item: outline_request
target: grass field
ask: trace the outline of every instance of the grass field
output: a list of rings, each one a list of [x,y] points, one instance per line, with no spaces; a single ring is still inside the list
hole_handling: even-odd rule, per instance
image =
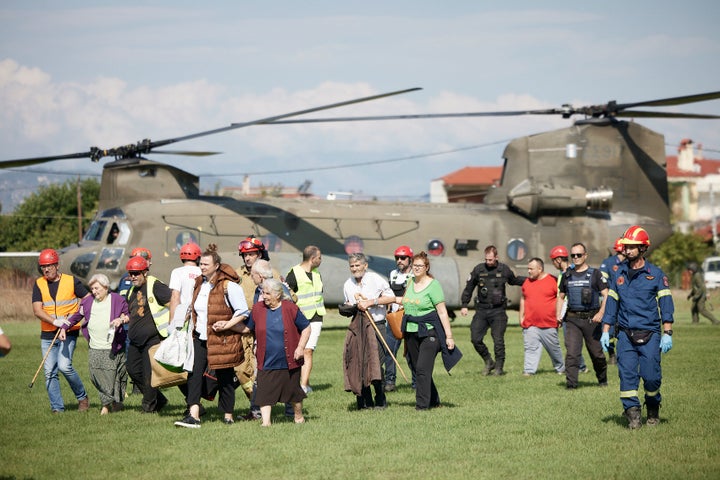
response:
[[[60,381],[69,410],[61,415],[51,415],[42,373],[32,390],[27,387],[41,360],[37,321],[2,319],[2,326],[13,342],[13,351],[0,361],[0,426],[0,478],[155,478],[159,479],[195,477],[279,479],[284,478],[360,479],[451,478],[503,479],[508,478],[598,478],[668,479],[720,478],[720,383],[717,372],[720,359],[720,329],[703,320],[700,325],[691,325],[684,291],[675,295],[678,309],[673,350],[663,358],[663,405],[659,427],[629,431],[621,414],[616,367],[609,366],[609,388],[597,388],[594,373],[581,374],[581,389],[566,392],[563,377],[555,374],[545,353],[538,376],[522,378],[522,334],[513,311],[507,334],[506,377],[481,377],[482,363],[469,342],[469,317],[456,319],[453,326],[458,345],[466,355],[449,377],[438,360],[435,377],[444,407],[426,412],[415,412],[413,389],[402,381],[398,391],[388,394],[389,408],[384,411],[354,411],[354,395],[343,391],[341,360],[346,321],[334,312],[329,315],[315,357],[311,393],[304,406],[308,423],[298,426],[284,419],[282,406],[275,407],[272,428],[262,429],[257,422],[223,426],[215,408],[209,408],[199,431],[173,428],[185,405],[177,388],[166,391],[171,403],[158,415],[140,415],[138,395],[129,396],[124,412],[100,417],[98,396],[87,374],[87,343],[80,339],[74,360],[91,398],[91,412],[80,413],[64,378]],[[248,402],[239,393],[236,413],[245,413]]]

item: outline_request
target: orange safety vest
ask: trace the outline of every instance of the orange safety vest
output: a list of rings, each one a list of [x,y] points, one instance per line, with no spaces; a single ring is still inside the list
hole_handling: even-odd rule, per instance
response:
[[[74,290],[74,278],[72,275],[60,274],[59,284],[55,300],[51,296],[48,283],[45,277],[40,277],[35,281],[42,295],[42,309],[54,319],[61,318],[67,318],[78,311],[79,307],[80,301],[76,296]],[[51,324],[41,320],[41,329],[45,332],[53,332],[58,328]],[[79,330],[81,326],[81,322],[69,329],[70,331]]]

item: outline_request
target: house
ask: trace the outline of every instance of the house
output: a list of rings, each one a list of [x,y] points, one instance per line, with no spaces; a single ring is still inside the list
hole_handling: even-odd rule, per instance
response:
[[[481,203],[490,189],[499,184],[502,176],[502,166],[495,167],[465,167],[461,169],[434,180],[431,182],[430,193],[430,201],[433,203]]]
[[[720,160],[704,159],[701,143],[697,145],[696,153],[692,139],[683,139],[680,143],[677,156],[670,156],[666,157],[668,182],[670,189],[670,201],[674,222],[679,230],[686,232],[693,231],[704,233],[708,240],[712,240],[712,224],[720,214]],[[718,231],[716,226],[715,235]]]

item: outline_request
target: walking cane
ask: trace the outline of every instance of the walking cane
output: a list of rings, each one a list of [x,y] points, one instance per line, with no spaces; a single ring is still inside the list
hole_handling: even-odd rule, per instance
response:
[[[59,327],[54,337],[35,374],[30,384],[29,383],[29,387],[31,390],[33,386],[38,375],[40,371],[43,367],[50,352],[53,347],[56,340],[61,330]]]
[[[371,325],[372,325],[386,350],[393,360],[397,368],[407,383],[409,381],[398,361],[389,347],[386,341],[383,336],[380,332],[373,319],[369,312],[365,309],[365,313],[369,320]]]

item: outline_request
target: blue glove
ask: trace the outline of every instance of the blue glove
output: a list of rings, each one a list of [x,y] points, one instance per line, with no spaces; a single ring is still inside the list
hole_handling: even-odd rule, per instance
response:
[[[610,339],[609,332],[603,332],[600,339],[600,343],[604,352],[608,352],[608,349],[610,345]]]
[[[660,348],[662,352],[662,353],[666,353],[671,350],[671,349],[673,345],[672,341],[672,337],[671,335],[663,334],[661,338],[660,344]]]

